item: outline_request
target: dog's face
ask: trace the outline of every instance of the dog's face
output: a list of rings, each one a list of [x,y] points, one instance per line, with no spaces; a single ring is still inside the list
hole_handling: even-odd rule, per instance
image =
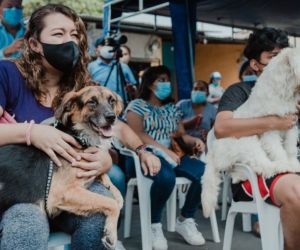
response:
[[[279,95],[281,95],[283,99],[288,99],[294,97],[300,93],[300,49],[294,48],[285,48],[275,57],[274,57],[264,69],[260,77],[264,81],[271,85],[273,90]]]
[[[122,99],[116,94],[107,88],[100,86],[89,86],[91,87],[86,87],[77,92],[71,92],[66,95],[63,100],[62,103],[55,113],[55,118],[63,123],[63,125],[73,130],[90,142],[90,146],[96,143],[95,137],[104,139],[108,139],[113,136],[112,129],[118,115],[122,112],[123,104]]]

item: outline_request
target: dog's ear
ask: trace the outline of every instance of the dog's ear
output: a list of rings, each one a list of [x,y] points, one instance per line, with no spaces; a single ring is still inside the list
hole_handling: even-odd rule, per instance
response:
[[[119,94],[114,93],[116,97],[116,101],[115,110],[116,115],[119,116],[122,112],[124,106],[122,98],[118,95]]]
[[[67,123],[70,113],[70,112],[76,101],[77,97],[77,93],[73,91],[68,93],[64,96],[64,97],[62,102],[55,112],[55,118],[60,121],[65,125]]]

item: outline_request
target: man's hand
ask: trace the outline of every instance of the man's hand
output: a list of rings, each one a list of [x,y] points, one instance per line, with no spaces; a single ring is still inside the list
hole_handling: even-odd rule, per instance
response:
[[[143,170],[145,176],[149,174],[148,173],[152,176],[154,176],[160,171],[161,165],[160,159],[151,153],[146,151],[140,151],[139,155],[141,163],[141,166]]]
[[[13,43],[4,49],[3,53],[5,57],[9,57],[16,52],[22,51],[24,42],[24,39],[22,38],[18,39],[16,39]]]
[[[272,120],[271,121],[270,126],[275,130],[286,130],[290,129],[294,126],[295,126],[298,120],[298,116],[295,114],[289,114],[282,117],[276,116],[270,116]]]

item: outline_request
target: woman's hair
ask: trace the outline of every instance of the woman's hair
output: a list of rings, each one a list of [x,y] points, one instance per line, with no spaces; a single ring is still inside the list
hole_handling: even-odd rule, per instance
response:
[[[18,59],[16,59],[16,64],[21,72],[26,81],[27,86],[32,90],[37,99],[41,102],[46,96],[47,91],[44,86],[46,81],[45,77],[46,73],[42,63],[42,56],[31,49],[28,39],[33,38],[40,42],[41,33],[45,27],[45,17],[51,14],[60,13],[74,21],[76,29],[78,33],[78,43],[80,54],[77,64],[70,75],[64,75],[59,83],[59,89],[57,94],[52,103],[53,110],[57,107],[65,94],[72,90],[76,91],[82,88],[91,81],[91,79],[87,69],[87,65],[89,61],[89,57],[87,51],[88,48],[86,30],[83,22],[73,10],[66,6],[59,4],[48,4],[37,9],[33,12],[29,21],[28,28],[24,37],[24,50],[22,56]]]
[[[122,46],[121,44],[121,48],[125,48],[128,52],[130,56],[131,54],[131,50],[128,46],[123,44]]]
[[[208,83],[206,81],[202,80],[196,80],[193,85],[193,88],[195,84],[200,84],[204,87],[205,91],[207,94],[208,95],[209,94],[209,90]]]
[[[144,99],[145,100],[149,100],[151,93],[152,92],[150,88],[160,75],[165,74],[170,78],[170,71],[166,66],[160,65],[162,66],[158,66],[150,67],[144,71],[143,75],[142,76],[142,80],[139,90],[138,98]],[[171,96],[162,102],[165,104],[171,102],[172,100]]]

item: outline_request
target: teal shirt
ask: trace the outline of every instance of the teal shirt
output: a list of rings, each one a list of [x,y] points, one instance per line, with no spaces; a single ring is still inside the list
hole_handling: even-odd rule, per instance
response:
[[[0,23],[0,59],[3,59],[8,58],[3,55],[3,50],[13,43],[14,40],[18,39],[23,37],[25,33],[25,28],[22,26],[20,26],[20,28],[17,32],[15,37],[13,37],[11,33],[9,33],[3,25],[4,24]],[[20,52],[16,52],[9,57],[11,58],[15,58],[20,57],[21,53]]]

